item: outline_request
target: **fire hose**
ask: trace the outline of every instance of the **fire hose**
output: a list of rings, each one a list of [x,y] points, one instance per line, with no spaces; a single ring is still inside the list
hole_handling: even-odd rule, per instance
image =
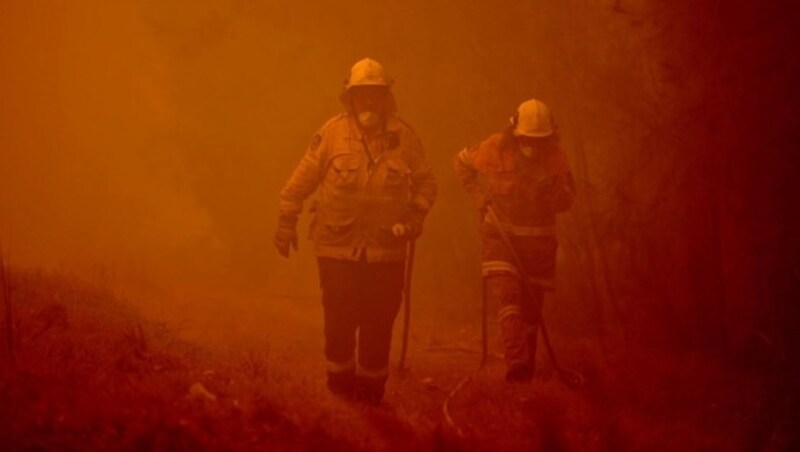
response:
[[[578,372],[563,368],[559,362],[550,341],[543,316],[540,314],[539,319],[542,336],[549,358],[561,381],[571,389],[576,390],[582,387],[585,382],[584,376]],[[488,219],[496,226],[500,236],[513,258],[519,272],[525,290],[532,294],[534,290],[530,281],[525,272],[523,263],[510,238],[499,221],[493,208],[490,204],[487,208]],[[442,410],[445,421],[456,433],[460,438],[464,437],[463,430],[455,424],[449,409],[449,402],[458,391],[475,376],[471,374],[460,381],[449,394],[443,403]],[[482,301],[482,322],[481,326],[482,340],[482,354],[478,372],[484,367],[488,358],[487,306],[486,287],[484,282]]]

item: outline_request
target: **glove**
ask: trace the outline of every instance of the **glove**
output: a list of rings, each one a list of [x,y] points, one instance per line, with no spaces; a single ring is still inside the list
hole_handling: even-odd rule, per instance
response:
[[[394,236],[399,238],[404,237],[411,234],[412,230],[409,224],[401,223],[397,223],[392,226],[391,232]]]
[[[278,227],[275,233],[274,240],[274,245],[279,254],[287,258],[289,257],[290,247],[297,251],[298,249],[298,242],[296,228],[297,218],[293,216],[280,216],[278,222]]]
[[[489,196],[484,195],[480,195],[476,201],[477,208],[480,216],[480,221],[483,222],[486,218],[488,211],[489,207],[491,204]]]
[[[424,219],[426,212],[414,206],[410,206],[404,222],[394,224],[392,227],[392,234],[398,238],[406,238],[409,240],[413,240],[421,236]]]

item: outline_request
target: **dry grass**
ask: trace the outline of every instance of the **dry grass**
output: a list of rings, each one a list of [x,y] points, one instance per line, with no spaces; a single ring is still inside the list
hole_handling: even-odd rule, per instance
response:
[[[256,385],[239,384],[239,374],[248,379],[259,379],[265,371],[265,357],[253,354],[234,360],[235,366],[214,371],[207,353],[188,344],[175,341],[166,325],[144,321],[129,304],[96,287],[54,275],[20,273],[15,275],[19,366],[16,372],[5,375],[0,383],[0,442],[5,450],[30,449],[137,449],[244,448],[267,443],[281,445],[296,443],[304,435],[267,398],[258,396]],[[189,393],[197,382],[216,399]]]
[[[15,372],[5,372],[0,380],[0,444],[3,450],[42,449],[183,450],[187,449],[394,450],[576,450],[580,451],[653,450],[748,450],[764,442],[761,420],[767,415],[763,402],[769,395],[768,378],[756,372],[741,372],[698,356],[676,356],[631,348],[614,356],[603,355],[592,342],[558,340],[565,361],[586,372],[587,386],[579,391],[569,390],[559,382],[546,362],[540,362],[537,378],[529,385],[507,385],[502,381],[503,364],[496,356],[451,398],[450,411],[463,437],[443,422],[441,406],[453,387],[465,376],[474,372],[478,362],[476,337],[470,329],[448,327],[428,312],[418,315],[411,343],[407,376],[390,378],[385,406],[372,408],[331,397],[324,387],[319,322],[299,320],[317,318],[318,306],[293,305],[292,311],[264,327],[274,329],[269,343],[243,340],[216,347],[182,338],[166,324],[145,320],[129,303],[107,290],[57,275],[16,271],[14,295],[19,366]],[[264,312],[251,311],[251,316],[277,317],[266,307]]]

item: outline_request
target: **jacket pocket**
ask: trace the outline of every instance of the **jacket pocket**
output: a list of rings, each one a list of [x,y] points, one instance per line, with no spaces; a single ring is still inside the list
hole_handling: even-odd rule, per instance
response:
[[[346,246],[351,245],[355,242],[356,230],[356,216],[349,214],[334,214],[327,212],[316,219],[314,237],[318,243],[330,246]]]
[[[386,163],[384,180],[383,181],[383,193],[393,199],[398,198],[404,199],[408,197],[410,175],[411,171],[407,164],[401,160],[388,160]]]
[[[392,185],[394,186],[407,183],[410,175],[411,171],[407,164],[400,160],[389,160],[386,165],[387,167],[386,177],[385,181],[386,185]]]
[[[334,157],[333,161],[332,159],[329,175],[332,182],[336,187],[349,190],[357,188],[358,184],[359,170],[361,163],[357,156],[345,155]]]

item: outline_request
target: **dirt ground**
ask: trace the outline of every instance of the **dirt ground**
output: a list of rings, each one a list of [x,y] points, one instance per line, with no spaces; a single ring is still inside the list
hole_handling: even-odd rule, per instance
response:
[[[316,299],[299,300],[235,297],[226,292],[153,291],[123,296],[111,289],[60,275],[16,271],[14,291],[17,366],[5,365],[0,382],[0,442],[5,450],[479,450],[791,450],[791,438],[772,421],[781,404],[770,398],[776,382],[762,373],[730,370],[729,366],[696,356],[659,354],[631,346],[613,353],[600,350],[592,340],[553,336],[564,363],[584,373],[587,385],[574,391],[561,384],[541,350],[537,376],[531,384],[509,385],[503,381],[503,362],[495,340],[487,367],[479,371],[479,327],[427,306],[415,306],[407,369],[403,376],[396,371],[401,321],[397,320],[391,376],[383,406],[372,407],[334,397],[325,390],[320,305]]]

